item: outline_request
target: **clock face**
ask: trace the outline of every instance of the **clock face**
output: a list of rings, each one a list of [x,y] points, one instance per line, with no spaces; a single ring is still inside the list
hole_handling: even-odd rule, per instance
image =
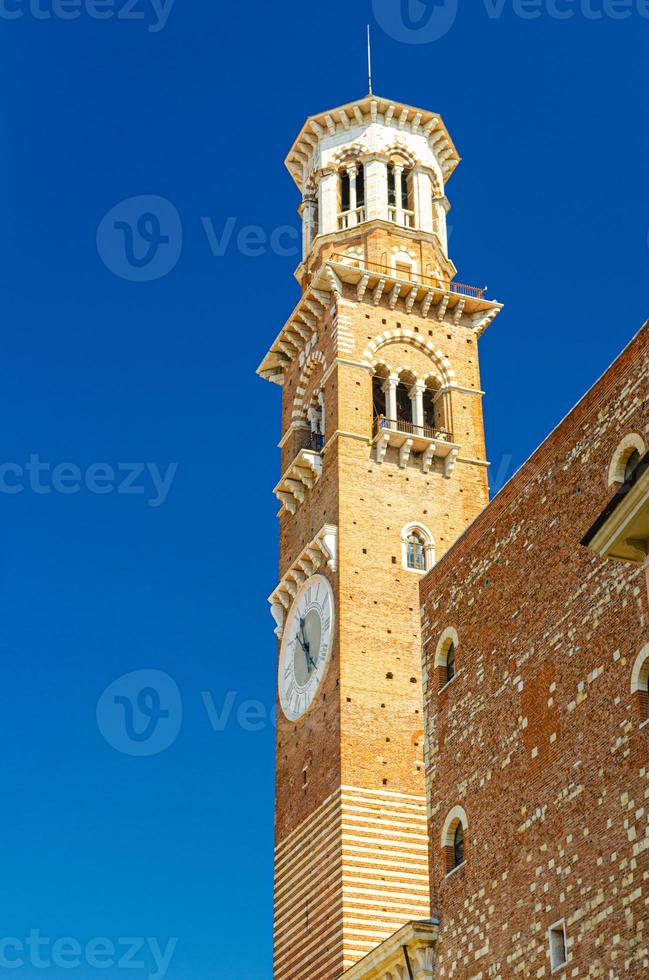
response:
[[[333,591],[328,579],[321,575],[314,575],[302,585],[292,605],[283,635],[279,664],[279,691],[282,710],[289,721],[296,721],[304,715],[312,703],[324,678],[331,655],[335,614]]]

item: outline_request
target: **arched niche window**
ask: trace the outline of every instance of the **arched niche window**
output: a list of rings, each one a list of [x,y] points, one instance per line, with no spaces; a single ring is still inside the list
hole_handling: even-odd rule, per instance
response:
[[[453,680],[457,674],[457,653],[459,642],[457,631],[453,628],[448,628],[441,636],[437,646],[435,657],[435,666],[439,690],[443,688]]]
[[[637,433],[631,433],[624,437],[616,449],[610,464],[608,480],[609,486],[619,483],[623,483],[630,479],[647,450],[645,443],[641,435]]]
[[[631,685],[631,692],[637,717],[642,726],[649,723],[649,643],[638,654],[632,670]]]
[[[468,822],[466,813],[462,807],[456,806],[447,816],[442,834],[442,860],[445,871],[448,876],[466,862],[466,837],[468,829]]]
[[[429,530],[419,523],[412,523],[403,528],[401,539],[402,543],[402,564],[404,569],[415,572],[424,573],[430,570],[435,562],[435,548],[433,538]]]
[[[391,260],[391,268],[394,275],[402,279],[413,280],[417,281],[418,275],[418,266],[415,253],[404,248],[393,247],[392,251]]]
[[[363,267],[364,261],[364,256],[363,251],[360,247],[354,246],[345,250],[340,257],[341,262],[346,265],[357,268]]]

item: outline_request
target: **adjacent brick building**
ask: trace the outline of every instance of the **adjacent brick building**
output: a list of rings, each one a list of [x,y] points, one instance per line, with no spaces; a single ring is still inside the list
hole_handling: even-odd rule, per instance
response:
[[[426,728],[426,764],[433,915],[439,924],[434,976],[463,978],[560,976],[622,978],[649,976],[649,726],[643,726],[649,709],[649,603],[645,577],[649,547],[649,469],[645,460],[649,439],[649,322],[610,368],[421,583]]]

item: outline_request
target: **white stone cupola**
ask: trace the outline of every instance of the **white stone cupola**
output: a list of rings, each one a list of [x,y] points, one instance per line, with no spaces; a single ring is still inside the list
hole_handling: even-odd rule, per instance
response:
[[[382,227],[388,234],[406,239],[401,243],[395,239],[382,257],[393,262],[401,257],[412,267],[410,241],[428,241],[435,253],[420,271],[449,278],[456,272],[449,259],[446,219],[449,206],[444,189],[460,158],[444,124],[437,114],[371,95],[347,105],[310,117],[304,125],[286,160],[287,166],[302,194],[303,260],[298,276],[313,266],[312,258],[325,250],[330,254],[339,249],[353,259],[355,244],[359,259],[369,257],[361,239],[373,228]]]

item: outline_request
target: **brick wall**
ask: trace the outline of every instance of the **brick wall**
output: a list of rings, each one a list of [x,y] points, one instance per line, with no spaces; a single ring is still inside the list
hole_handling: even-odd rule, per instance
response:
[[[432,906],[442,919],[437,975],[441,977],[549,977],[548,928],[562,918],[566,921],[569,962],[556,976],[621,978],[649,976],[648,862],[649,729],[641,730],[630,690],[632,664],[649,637],[647,596],[641,568],[601,560],[579,542],[612,495],[607,479],[610,460],[620,440],[630,431],[649,435],[649,323],[421,584],[426,727],[426,780],[428,792]],[[447,815],[457,805],[466,810],[466,862],[448,876],[441,836]],[[435,656],[440,635],[451,626],[458,632],[456,677],[440,692]]]

